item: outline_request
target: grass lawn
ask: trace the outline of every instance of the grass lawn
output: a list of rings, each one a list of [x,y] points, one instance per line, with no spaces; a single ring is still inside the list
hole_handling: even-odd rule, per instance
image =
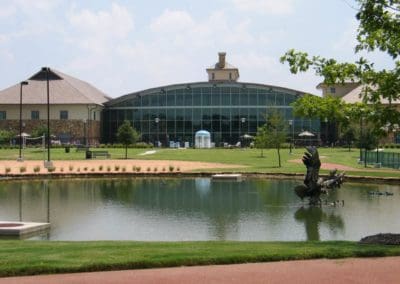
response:
[[[90,271],[98,271],[128,269],[163,267],[216,264],[228,264],[239,263],[324,258],[368,257],[377,256],[400,256],[400,246],[361,245],[354,242],[340,241],[316,242],[123,242],[119,241],[97,242],[63,242],[29,241],[1,241],[0,252],[0,276],[9,276]]]
[[[302,163],[289,162],[292,160],[300,160],[305,150],[304,148],[300,148],[294,149],[291,155],[288,149],[281,149],[281,155],[282,167],[278,168],[278,160],[276,150],[270,149],[264,151],[264,157],[261,157],[261,151],[257,149],[162,149],[128,149],[128,158],[132,159],[155,160],[172,160],[214,162],[232,164],[245,165],[245,168],[231,169],[229,171],[251,172],[264,173],[304,173],[305,168]],[[400,171],[395,169],[383,168],[376,169],[372,167],[364,168],[364,165],[357,163],[359,156],[359,149],[352,149],[349,153],[348,149],[342,148],[318,148],[322,163],[334,163],[354,168],[354,171],[346,171],[348,175],[365,176],[390,177],[400,177]],[[51,160],[81,160],[85,159],[85,152],[77,152],[72,147],[70,153],[65,153],[64,148],[55,148],[51,150]],[[47,154],[40,149],[24,149],[24,156],[26,160],[43,160]],[[0,149],[0,160],[16,160],[18,156],[18,149]],[[125,150],[120,148],[102,148],[110,153],[112,159],[123,159],[125,154]],[[138,155],[150,150],[155,150],[156,154],[146,155]],[[388,149],[389,152],[399,152],[399,149]],[[327,173],[327,170],[322,170],[321,173]]]

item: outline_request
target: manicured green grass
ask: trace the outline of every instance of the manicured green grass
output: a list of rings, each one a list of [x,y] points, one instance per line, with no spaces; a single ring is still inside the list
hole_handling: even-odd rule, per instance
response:
[[[113,241],[105,242],[63,242],[29,241],[1,241],[0,252],[0,276],[9,276],[90,271],[96,271],[145,268],[217,264],[227,264],[251,262],[258,262],[305,259],[326,258],[393,256],[400,255],[400,246],[361,245],[354,242],[342,241],[316,242],[117,242]]]
[[[133,159],[156,160],[172,160],[191,161],[212,162],[241,165],[246,166],[230,169],[225,169],[222,171],[239,172],[276,173],[304,173],[304,164],[291,162],[293,160],[301,160],[305,148],[298,148],[294,149],[292,154],[289,154],[289,149],[281,149],[281,155],[282,167],[278,168],[278,160],[276,150],[272,149],[264,150],[264,157],[261,157],[261,151],[256,149],[162,149],[128,149],[128,158]],[[370,166],[365,169],[363,164],[358,164],[359,153],[359,149],[352,149],[349,153],[348,149],[342,148],[318,148],[322,163],[336,163],[356,169],[352,171],[347,171],[347,175],[364,176],[387,177],[400,177],[400,170],[385,168],[374,168]],[[51,150],[51,159],[56,160],[80,160],[85,159],[85,152],[76,152],[73,147],[70,153],[65,153],[64,148],[56,148]],[[26,160],[42,160],[46,157],[41,149],[24,149],[24,155]],[[0,149],[0,159],[5,160],[15,160],[18,155],[18,149]],[[123,159],[125,154],[124,149],[118,148],[102,148],[110,153],[112,159]],[[150,150],[155,150],[156,154],[146,155],[138,155]],[[395,151],[399,149],[389,149],[386,151]],[[321,173],[327,173],[327,170],[322,170]]]

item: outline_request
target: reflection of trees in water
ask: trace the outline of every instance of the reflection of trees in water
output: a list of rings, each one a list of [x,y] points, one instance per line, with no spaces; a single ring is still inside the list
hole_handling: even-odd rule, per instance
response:
[[[339,230],[343,230],[344,226],[343,220],[340,215],[335,215],[333,212],[329,214],[325,213],[322,208],[318,207],[306,207],[308,208],[301,207],[295,212],[294,216],[295,220],[300,222],[304,222],[307,238],[308,241],[316,241],[320,240],[320,232],[319,232],[321,224],[325,224],[329,226],[330,230],[334,231]]]

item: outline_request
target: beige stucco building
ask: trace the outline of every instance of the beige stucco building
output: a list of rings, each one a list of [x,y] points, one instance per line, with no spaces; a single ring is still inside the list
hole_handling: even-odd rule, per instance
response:
[[[53,69],[45,67],[28,79],[26,85],[19,83],[10,87],[0,91],[0,126],[2,129],[11,130],[18,133],[19,129],[20,109],[20,101],[22,92],[22,113],[21,111],[23,132],[30,134],[34,128],[42,125],[47,127],[47,75],[49,80],[50,129],[53,135],[63,142],[82,143],[85,141],[92,143],[98,142],[100,138],[100,121],[103,104],[110,99],[102,92],[88,83]]]
[[[345,82],[344,84],[340,84],[328,85],[321,83],[316,88],[322,90],[323,97],[328,96],[328,95],[341,98],[344,102],[349,103],[353,103],[362,102],[362,98],[363,86],[361,83],[353,82]],[[388,143],[393,142],[400,143],[400,136],[397,131],[397,133],[390,133],[384,142]],[[400,112],[400,100],[395,100],[390,103],[394,107]],[[389,105],[389,101],[386,99],[381,99],[380,102],[384,105]],[[396,124],[400,126],[400,121]]]

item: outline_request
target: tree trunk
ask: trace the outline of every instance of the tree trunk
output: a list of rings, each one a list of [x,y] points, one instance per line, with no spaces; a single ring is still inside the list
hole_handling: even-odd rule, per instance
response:
[[[281,148],[277,147],[278,159],[279,165],[279,169],[281,166],[281,162],[280,149]]]

